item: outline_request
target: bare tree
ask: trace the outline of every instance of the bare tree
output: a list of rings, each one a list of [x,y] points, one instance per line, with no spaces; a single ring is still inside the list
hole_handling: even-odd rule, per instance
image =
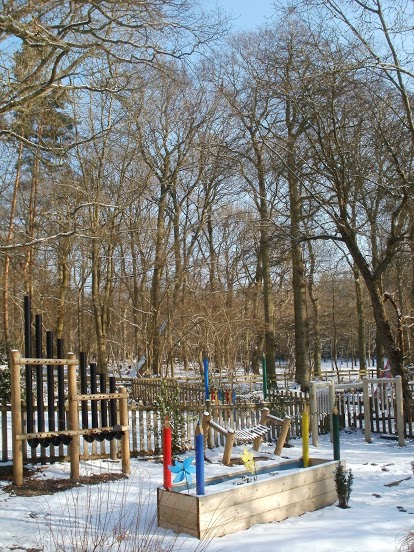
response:
[[[2,118],[2,134],[26,140],[24,136],[11,128],[7,114],[31,104],[36,98],[47,95],[54,89],[101,91],[124,90],[130,86],[130,72],[123,71],[123,77],[116,68],[144,65],[154,66],[166,56],[181,57],[187,56],[218,37],[223,23],[218,14],[205,16],[195,2],[184,0],[152,0],[144,3],[137,0],[127,0],[122,2],[100,1],[70,2],[66,0],[53,1],[49,0],[38,3],[32,2],[24,4],[8,1],[3,2],[0,17],[0,40],[8,46],[1,49],[0,66],[1,91],[0,96],[0,114]],[[15,56],[23,44],[24,49],[42,53],[37,60],[20,79],[10,79],[8,75],[16,62]]]

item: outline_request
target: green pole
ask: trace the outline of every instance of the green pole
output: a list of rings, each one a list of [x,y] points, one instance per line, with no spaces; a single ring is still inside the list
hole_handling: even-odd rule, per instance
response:
[[[340,450],[339,427],[339,415],[338,408],[335,406],[333,409],[332,416],[333,438],[333,448],[334,460],[340,460]]]
[[[266,400],[268,392],[267,377],[266,358],[264,354],[262,356],[262,365],[263,385],[263,391],[264,399]]]

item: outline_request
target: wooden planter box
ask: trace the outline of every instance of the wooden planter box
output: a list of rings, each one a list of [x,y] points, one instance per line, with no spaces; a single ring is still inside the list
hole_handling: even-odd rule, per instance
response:
[[[194,536],[199,539],[216,537],[247,529],[256,524],[278,521],[322,508],[333,504],[337,499],[334,476],[336,467],[338,462],[318,459],[310,459],[310,468],[298,468],[298,462],[289,462],[283,465],[276,465],[265,468],[279,473],[270,477],[260,480],[260,473],[257,481],[235,486],[229,489],[215,492],[214,485],[225,480],[235,479],[243,475],[249,475],[243,470],[226,477],[206,480],[206,495],[198,496],[186,494],[185,487],[181,484],[168,491],[161,488],[157,488],[158,525],[163,528],[171,529],[177,533],[183,532]]]

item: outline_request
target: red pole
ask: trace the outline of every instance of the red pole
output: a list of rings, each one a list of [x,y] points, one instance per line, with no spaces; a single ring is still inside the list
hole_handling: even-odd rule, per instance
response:
[[[165,490],[171,490],[172,484],[172,474],[168,467],[172,465],[172,429],[167,415],[165,419],[163,431],[163,464],[164,482],[164,486]]]

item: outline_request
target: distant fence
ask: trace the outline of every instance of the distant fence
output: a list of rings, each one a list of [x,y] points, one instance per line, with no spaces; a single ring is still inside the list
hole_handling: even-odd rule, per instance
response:
[[[211,417],[222,426],[237,429],[244,429],[258,424],[263,406],[269,407],[271,412],[279,416],[283,414],[290,416],[292,420],[288,439],[301,438],[301,423],[303,408],[307,398],[301,391],[291,391],[283,389],[271,390],[268,402],[263,403],[211,404]],[[131,456],[140,457],[155,455],[162,453],[161,432],[163,422],[155,406],[133,403],[128,406],[130,433],[130,446]],[[393,398],[385,382],[382,387],[375,388],[369,401],[371,432],[396,435]],[[337,395],[341,427],[352,429],[364,428],[364,406],[363,396],[360,391],[338,390]],[[1,461],[6,462],[12,460],[11,423],[11,406],[4,404],[0,406]],[[32,449],[26,445],[24,453],[26,462],[39,463],[68,459],[68,448],[62,444],[58,447]],[[196,421],[200,419],[205,408],[204,403],[196,405],[182,405],[181,409],[186,429],[184,446],[190,450],[193,446]],[[88,443],[81,438],[81,459],[110,457],[110,441]],[[329,432],[329,411],[326,393],[322,390],[318,395],[317,417],[318,421],[318,435]],[[405,414],[405,433],[407,437],[413,437],[412,413]],[[278,438],[278,426],[271,426],[267,439],[274,441]],[[213,430],[212,435],[214,446],[224,445],[222,436]],[[23,419],[25,415],[25,408],[23,404]],[[34,424],[38,424],[35,417]],[[115,441],[117,448],[119,443]]]
[[[176,396],[183,403],[190,406],[200,405],[204,403],[204,386],[201,384],[184,382],[168,378],[158,379],[144,378],[135,378],[130,381],[130,397],[136,401],[140,402],[144,405],[152,405],[159,400],[162,393]]]

